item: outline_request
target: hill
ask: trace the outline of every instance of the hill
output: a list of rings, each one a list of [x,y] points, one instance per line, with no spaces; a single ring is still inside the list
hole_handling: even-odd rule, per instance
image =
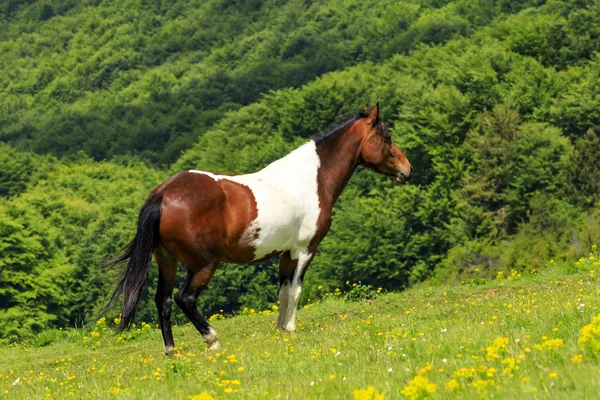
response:
[[[159,328],[145,323],[127,334],[115,335],[103,319],[91,330],[64,330],[46,331],[25,343],[1,347],[0,388],[2,398],[86,398],[90,397],[212,399],[232,398],[391,399],[440,399],[493,397],[503,399],[526,398],[594,398],[600,389],[599,371],[600,285],[596,272],[600,262],[590,256],[588,260],[558,266],[554,263],[546,273],[513,273],[490,281],[475,277],[462,285],[431,287],[423,285],[404,292],[378,295],[362,286],[347,286],[347,294],[336,291],[311,300],[300,312],[298,330],[295,334],[283,334],[274,330],[275,314],[270,310],[259,312],[247,309],[235,317],[223,319],[219,313],[211,318],[224,346],[219,352],[207,352],[199,335],[190,324],[175,327],[176,353],[171,358],[163,355]]]
[[[180,169],[191,168],[241,174],[257,170],[368,102],[380,101],[389,129],[416,169],[413,182],[401,188],[367,170],[357,171],[335,208],[332,227],[307,275],[304,300],[315,297],[321,285],[329,291],[351,279],[395,292],[424,281],[437,282],[460,281],[476,272],[489,279],[500,271],[544,269],[548,259],[563,260],[584,255],[592,244],[600,242],[600,121],[598,91],[600,6],[594,1],[454,1],[382,2],[375,6],[354,0],[327,2],[245,2],[234,7],[232,2],[71,2],[12,1],[4,4],[0,40],[4,57],[0,65],[0,141],[0,195],[0,337],[14,341],[47,328],[78,326],[94,320],[114,279],[96,267],[132,238],[138,208],[154,185]],[[276,261],[259,265],[222,267],[200,300],[202,313],[235,312],[245,307],[262,309],[275,302],[278,284]],[[153,266],[138,317],[152,322],[155,312],[152,300],[157,275]]]
[[[336,0],[325,3],[309,1],[269,1],[185,0],[173,2],[150,1],[130,2],[62,0],[55,2],[13,0],[2,4],[0,22],[0,50],[4,56],[0,68],[0,140],[24,149],[61,156],[81,150],[98,161],[122,155],[136,155],[157,165],[169,164],[227,112],[252,103],[264,93],[286,87],[297,87],[325,73],[366,61],[380,61],[398,53],[405,53],[422,43],[440,43],[459,35],[469,34],[498,15],[517,11],[537,1],[522,2],[518,5],[503,1],[473,3],[468,1],[424,0],[406,2],[380,1],[375,8],[369,2]]]

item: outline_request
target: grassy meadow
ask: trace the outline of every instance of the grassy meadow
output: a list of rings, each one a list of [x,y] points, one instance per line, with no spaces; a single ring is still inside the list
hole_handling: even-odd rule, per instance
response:
[[[115,278],[98,267],[134,238],[138,211],[151,190],[174,173],[191,169],[227,174],[253,174],[366,105],[380,102],[383,118],[395,141],[414,166],[414,178],[404,186],[359,166],[334,207],[332,227],[320,246],[304,289],[306,297],[317,298],[319,284],[328,291],[345,288],[348,280],[396,291],[430,280],[458,281],[495,275],[498,271],[542,269],[548,260],[579,259],[600,236],[600,0],[382,0],[374,4],[360,0],[175,0],[7,0],[0,4],[0,341],[21,341],[45,330],[80,326],[82,321],[95,321]],[[271,264],[229,265],[217,271],[210,287],[200,298],[199,308],[205,315],[240,313],[245,307],[263,311],[277,301],[278,268]],[[143,292],[138,319],[155,325],[154,291]],[[147,280],[154,289],[159,278],[155,267]],[[256,326],[269,328],[261,319]]]
[[[232,399],[236,398],[281,399],[390,399],[516,398],[591,399],[600,392],[600,282],[595,272],[600,266],[596,253],[578,261],[559,265],[550,262],[548,271],[502,274],[491,280],[475,277],[459,285],[430,287],[422,285],[401,293],[382,293],[349,283],[346,290],[323,295],[320,300],[311,300],[300,312],[297,332],[291,335],[274,330],[276,305],[268,311],[245,310],[235,317],[212,316],[213,325],[220,335],[222,347],[219,352],[208,352],[198,333],[189,325],[175,326],[176,353],[169,357],[163,355],[159,328],[144,323],[129,332],[117,335],[102,319],[91,329],[44,331],[26,343],[6,345],[0,348],[0,397],[10,399],[33,398]]]

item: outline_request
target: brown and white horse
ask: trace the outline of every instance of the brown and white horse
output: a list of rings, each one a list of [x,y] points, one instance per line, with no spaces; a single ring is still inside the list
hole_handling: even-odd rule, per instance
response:
[[[363,165],[380,173],[392,176],[399,183],[405,183],[411,176],[413,168],[403,153],[392,140],[388,130],[379,117],[379,104],[371,110],[367,107],[355,116],[349,118],[256,173],[245,175],[229,176],[194,170],[181,172],[171,177],[152,191],[140,211],[136,236],[121,256],[112,261],[111,266],[128,261],[113,296],[113,303],[122,292],[124,297],[120,329],[128,328],[132,321],[153,253],[159,267],[159,279],[155,297],[166,354],[171,353],[174,347],[170,318],[173,288],[179,261],[187,266],[188,274],[182,287],[175,295],[175,301],[202,335],[210,350],[219,347],[216,333],[195,306],[200,293],[210,282],[221,261],[241,264],[262,261],[275,256],[280,256],[280,304],[277,328],[294,332],[297,306],[300,296],[303,278],[319,244],[330,228],[332,208],[357,166]]]

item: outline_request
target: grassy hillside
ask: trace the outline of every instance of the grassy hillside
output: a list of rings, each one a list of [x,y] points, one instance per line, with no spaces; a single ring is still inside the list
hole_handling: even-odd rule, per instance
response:
[[[597,274],[600,262],[591,253],[589,258],[559,266],[551,261],[547,273],[513,273],[490,280],[475,277],[461,285],[432,287],[422,286],[399,293],[377,295],[358,285],[345,294],[334,292],[306,305],[300,312],[298,331],[292,335],[274,331],[275,314],[271,311],[246,310],[234,318],[211,317],[223,344],[221,351],[209,353],[194,328],[188,324],[174,329],[177,348],[174,357],[163,356],[159,328],[144,323],[132,332],[116,335],[101,321],[91,330],[46,331],[26,343],[0,347],[0,397],[5,398],[157,398],[204,399],[247,398],[376,399],[425,398],[440,399],[493,397],[503,399],[526,398],[594,398],[600,391],[600,281]]]
[[[422,282],[460,281],[475,275],[487,279],[500,272],[547,268],[546,259],[564,260],[584,255],[592,244],[600,242],[600,75],[600,4],[593,0],[425,0],[366,2],[354,0],[314,1],[133,1],[13,0],[0,4],[0,143],[0,179],[0,339],[17,340],[48,328],[73,327],[94,319],[113,280],[96,267],[132,238],[138,210],[150,190],[171,173],[188,167],[226,173],[250,173],[278,158],[330,124],[370,102],[379,101],[392,135],[416,169],[410,185],[398,186],[366,169],[359,169],[334,208],[333,225],[308,272],[301,302],[353,280],[395,292]],[[266,264],[222,267],[198,302],[202,313],[235,312],[245,307],[263,309],[277,299],[277,268],[275,259]],[[153,323],[156,267],[152,266],[138,318]]]

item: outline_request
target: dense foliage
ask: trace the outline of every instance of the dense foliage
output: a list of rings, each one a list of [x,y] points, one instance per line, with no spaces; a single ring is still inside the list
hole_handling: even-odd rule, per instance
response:
[[[150,0],[121,2],[88,0],[80,2],[65,0],[50,3],[38,1],[29,6],[20,6],[14,0],[4,4],[4,22],[0,31],[0,51],[3,55],[0,71],[0,140],[28,149],[62,155],[81,150],[98,160],[121,154],[136,154],[157,164],[168,164],[227,112],[256,101],[260,94],[283,87],[297,87],[324,73],[368,60],[380,61],[396,53],[406,53],[420,43],[439,43],[458,35],[467,34],[505,10],[513,11],[526,6],[508,7],[504,2],[431,0],[414,2],[380,1],[375,8],[370,2],[334,0],[326,2],[269,0],[263,1],[188,0],[175,2]]]
[[[0,66],[0,141],[0,180],[0,336],[13,339],[48,326],[81,324],[95,316],[109,289],[112,276],[96,267],[132,237],[137,211],[149,191],[171,173],[188,167],[228,173],[249,173],[284,155],[311,135],[367,103],[379,101],[394,137],[416,168],[412,184],[400,187],[368,170],[359,170],[335,207],[333,225],[307,275],[306,296],[316,296],[318,284],[332,289],[353,281],[393,290],[424,280],[460,279],[475,270],[491,275],[502,269],[542,268],[544,260],[579,255],[600,240],[600,78],[600,6],[593,0],[508,1],[419,1],[366,3],[357,1],[309,2],[143,1],[114,2],[12,1],[3,4],[0,43],[4,58]],[[277,298],[275,261],[260,265],[223,267],[199,302],[204,313],[248,307],[262,308]],[[145,320],[154,319],[152,283],[138,316]]]

